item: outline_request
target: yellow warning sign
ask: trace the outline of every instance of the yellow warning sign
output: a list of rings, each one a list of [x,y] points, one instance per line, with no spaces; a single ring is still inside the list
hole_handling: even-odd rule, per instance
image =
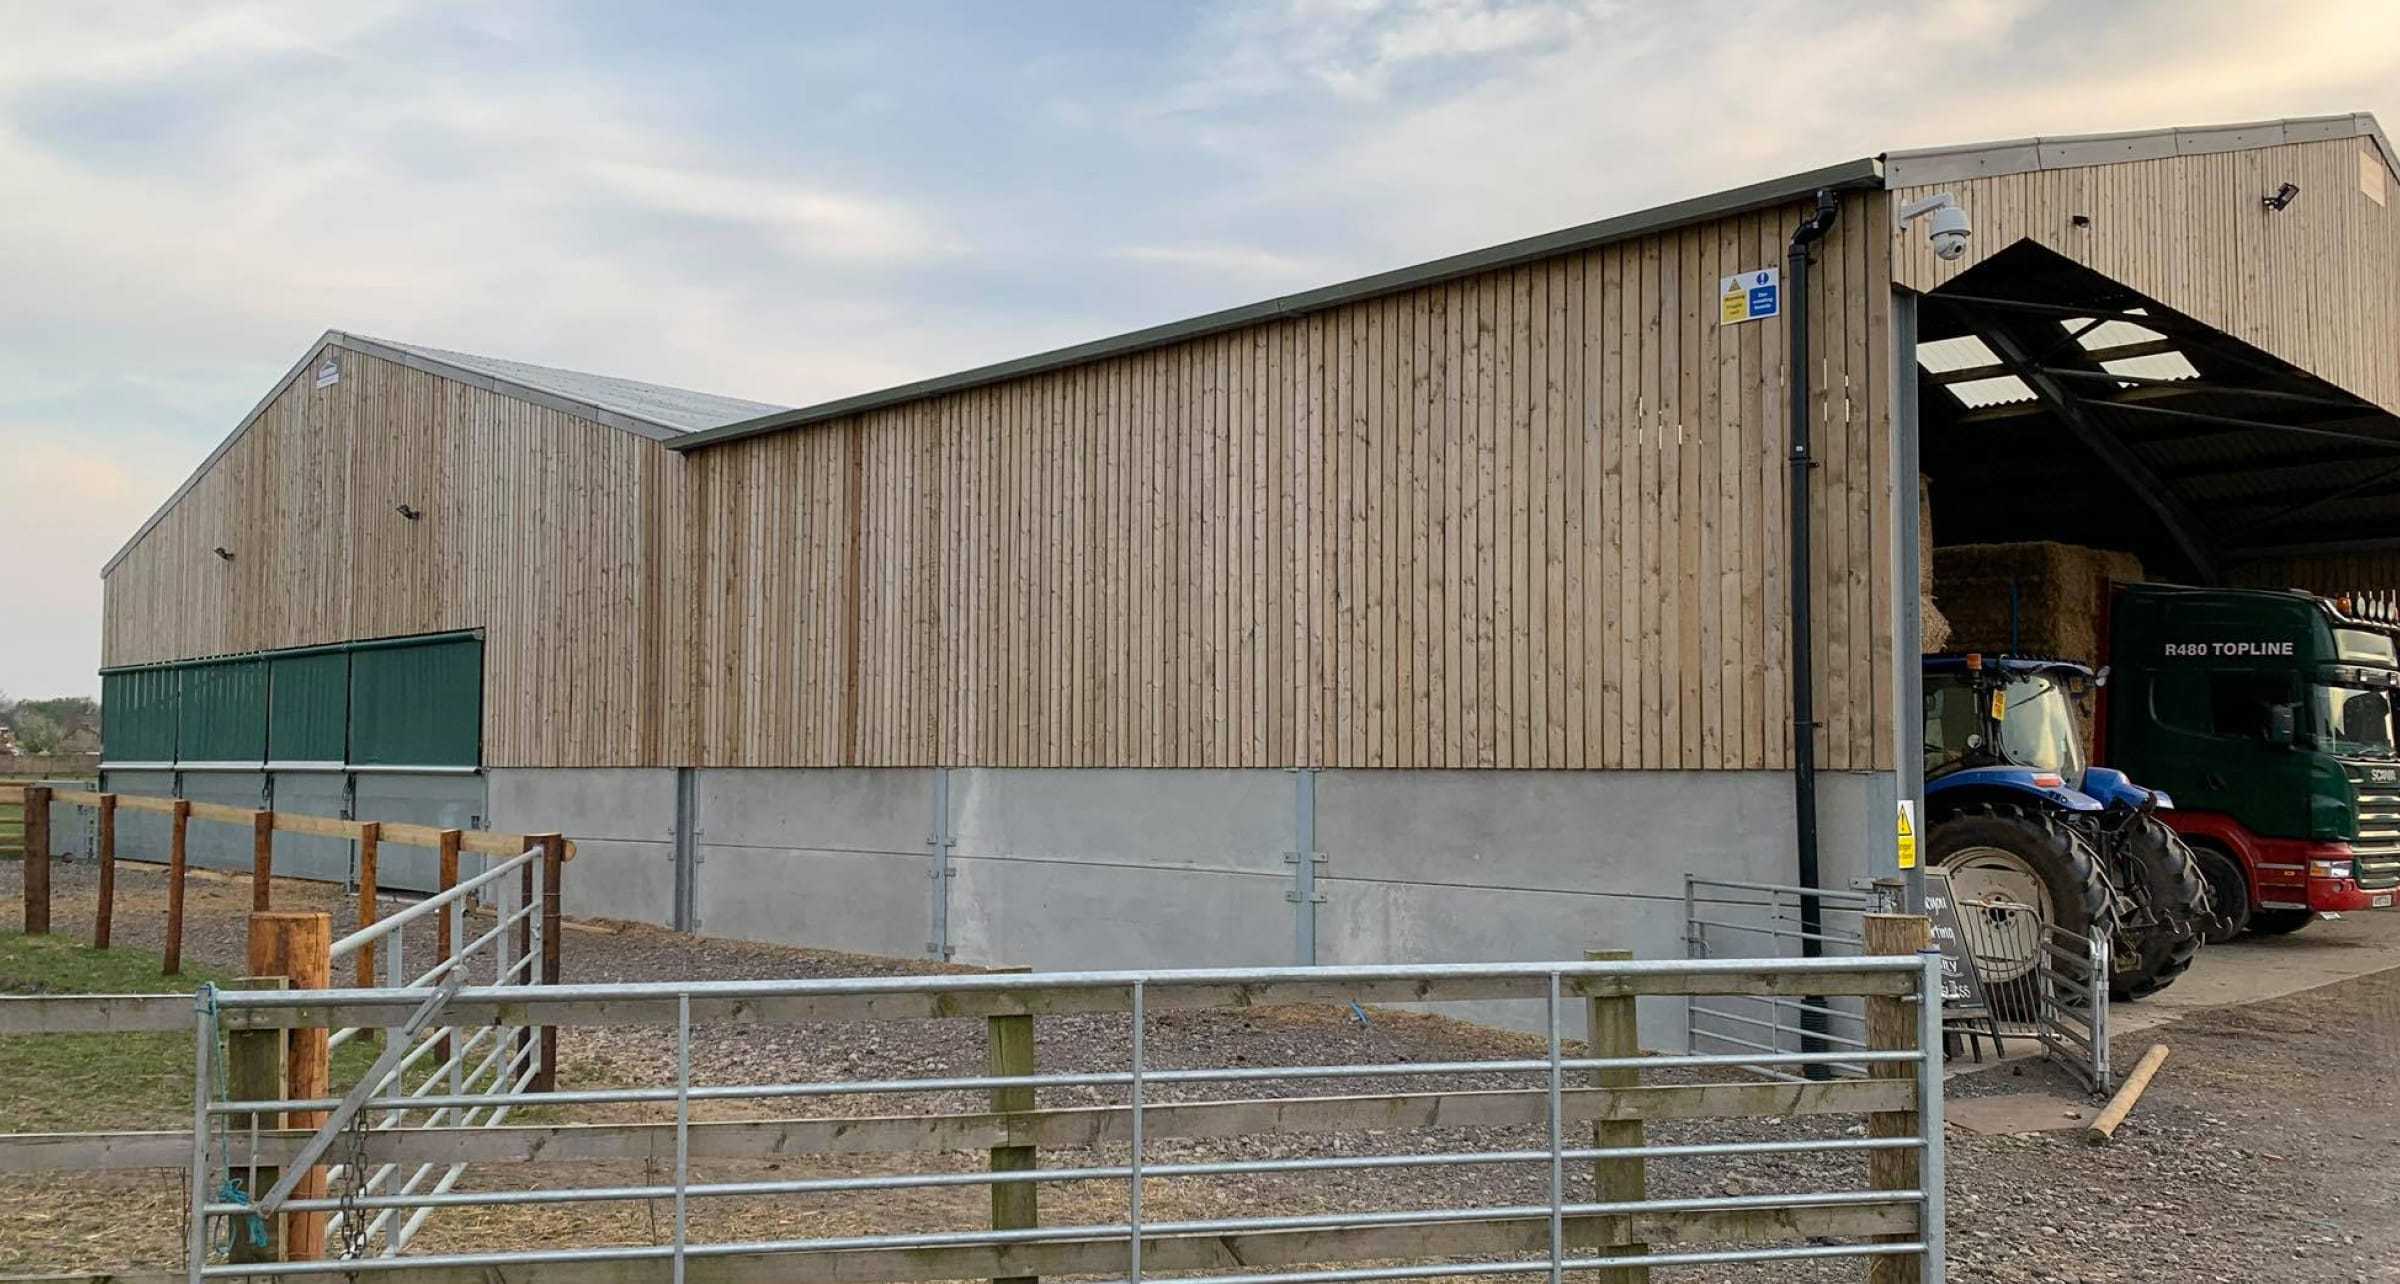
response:
[[[1898,803],[1896,831],[1898,869],[1907,870],[1915,868],[1918,862],[1916,831],[1913,800],[1901,799]]]

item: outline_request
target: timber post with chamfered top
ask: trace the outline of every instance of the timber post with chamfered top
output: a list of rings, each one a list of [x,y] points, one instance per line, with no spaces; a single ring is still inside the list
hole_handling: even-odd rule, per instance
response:
[[[162,971],[166,976],[180,973],[186,891],[187,843],[190,809],[189,800],[175,799],[171,809],[171,827],[168,872],[168,902]]]
[[[987,1017],[987,1073],[991,1076],[1030,1076],[1037,1072],[1034,1017],[1028,1013]],[[1039,1226],[1038,1185],[1030,1182],[996,1183],[990,1186],[991,1228],[995,1230],[1031,1229]],[[994,1173],[1028,1171],[1038,1167],[1038,1148],[1025,1144],[994,1146],[988,1151],[988,1170]],[[1029,1113],[1036,1109],[1036,1089],[1029,1087],[1002,1087],[991,1090],[990,1109],[998,1115]],[[1038,1276],[1005,1276],[993,1278],[993,1284],[1038,1284]],[[995,972],[1020,974],[1032,971],[1028,966],[993,968]],[[1013,1138],[1022,1126],[1011,1118],[1003,1127]]]
[[[111,944],[116,869],[115,850],[117,795],[103,792],[98,798],[97,841],[98,886],[93,947],[105,950]]]
[[[22,804],[22,848],[24,903],[24,933],[29,936],[47,934],[50,928],[51,870],[50,835],[51,789],[40,784],[25,787]]]
[[[273,845],[274,815],[272,811],[261,810],[253,813],[253,912],[265,913],[271,909],[271,884],[273,864]]]
[[[561,885],[566,842],[561,834],[549,833],[528,836],[528,849],[538,847],[542,854],[541,936],[539,970],[534,979],[541,985],[552,986],[559,984],[561,971]],[[554,1092],[557,1066],[557,1029],[554,1024],[540,1027],[539,1069],[531,1086],[535,1091]]]
[[[1910,996],[1876,996],[1866,999],[1866,1039],[1870,1051],[1913,1051],[1919,1044],[1919,1019]],[[1864,917],[1864,947],[1868,955],[1917,955],[1931,944],[1930,924],[1924,916],[1871,914]],[[1919,1152],[1915,1148],[1871,1151],[1868,1157],[1869,1185],[1876,1190],[1917,1191],[1922,1170]],[[1921,1284],[1924,1263],[1916,1254],[1869,1258],[1868,1284]],[[1919,1111],[1911,1109],[1869,1113],[1866,1123],[1869,1138],[1896,1139],[1917,1137],[1921,1128]],[[1868,1067],[1870,1078],[1914,1081],[1919,1073],[1940,1074],[1939,1063],[1927,1067],[1898,1062],[1877,1062]],[[1901,1233],[1884,1239],[1906,1241],[1917,1237]]]
[[[292,990],[330,988],[331,916],[322,912],[256,912],[250,918],[248,970],[253,975],[286,977]],[[291,1099],[310,1099],[330,1096],[328,1031],[323,1028],[303,1028],[290,1031],[285,1060],[286,1086]],[[313,1260],[320,1256],[327,1215],[321,1212],[283,1212],[281,1232],[286,1260]],[[294,1188],[293,1198],[316,1199],[325,1196],[327,1182],[324,1168],[315,1168]],[[323,1111],[293,1111],[286,1122],[290,1128],[315,1129],[325,1121]]]
[[[279,1029],[243,1029],[226,1032],[226,1096],[229,1101],[269,1101],[287,1098],[287,1032]],[[236,1263],[261,1263],[281,1260],[281,1218],[237,1218],[232,1228],[229,1261]],[[260,1112],[229,1116],[228,1127],[234,1135],[283,1127],[281,1113]],[[254,976],[235,979],[227,989],[284,990],[289,984],[282,976]],[[255,1189],[245,1189],[245,1196],[253,1200],[272,1188],[281,1173],[279,1167],[267,1165],[256,1168]],[[250,1168],[245,1166],[235,1172],[237,1179],[248,1180]]]
[[[1587,998],[1587,1055],[1596,1058],[1639,1057],[1637,998],[1628,995]],[[1640,1201],[1647,1198],[1646,1163],[1640,1157],[1595,1160],[1594,1199],[1598,1202]],[[1601,1148],[1639,1147],[1646,1144],[1646,1126],[1640,1119],[1603,1120],[1594,1123],[1594,1146]],[[1603,1256],[1645,1255],[1648,1245],[1630,1241],[1631,1217],[1614,1217],[1603,1220]],[[1631,1068],[1611,1069],[1593,1069],[1591,1084],[1604,1089],[1639,1087],[1641,1071]],[[1604,1284],[1647,1284],[1652,1274],[1647,1266],[1619,1266],[1596,1272],[1592,1278]],[[1586,961],[1628,961],[1634,957],[1631,950],[1586,950]]]

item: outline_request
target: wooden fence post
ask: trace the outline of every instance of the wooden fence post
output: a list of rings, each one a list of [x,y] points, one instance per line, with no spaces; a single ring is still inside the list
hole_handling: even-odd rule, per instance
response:
[[[29,936],[46,934],[50,931],[51,869],[50,833],[51,789],[40,785],[30,785],[25,788],[22,806],[23,846],[24,932]]]
[[[285,1099],[287,1058],[286,1031],[273,1029],[229,1031],[226,1036],[227,1098],[236,1102]],[[246,1217],[232,1227],[230,1261],[237,1263],[261,1263],[281,1260],[281,1218],[264,1218],[264,1245],[257,1242]],[[282,1114],[261,1112],[228,1117],[232,1135],[245,1135],[254,1127],[261,1131],[283,1127]],[[228,989],[281,990],[288,986],[286,977],[251,976],[229,982]],[[256,1188],[245,1193],[253,1199],[271,1189],[280,1175],[277,1166],[262,1166],[257,1169]]]
[[[273,845],[274,815],[272,811],[261,810],[253,813],[253,911],[261,914],[271,909],[271,883],[273,868]]]
[[[373,822],[360,824],[357,838],[358,850],[358,927],[362,929],[378,921],[378,869],[380,825]],[[369,940],[357,952],[356,985],[361,988],[375,987],[376,942]]]
[[[111,942],[115,880],[116,793],[104,793],[99,796],[97,850],[98,888],[94,935],[94,948],[107,949]]]
[[[1640,1056],[1636,997],[1627,995],[1587,998],[1587,1055],[1597,1058]],[[1647,1198],[1646,1161],[1636,1158],[1595,1160],[1594,1202],[1640,1201]],[[1620,1120],[1603,1119],[1594,1124],[1595,1147],[1638,1147],[1646,1144],[1646,1125],[1638,1119]],[[1614,1256],[1647,1254],[1647,1244],[1629,1242],[1633,1221],[1630,1215],[1603,1219],[1601,1255]],[[1648,1266],[1621,1266],[1596,1272],[1593,1278],[1603,1284],[1647,1284],[1651,1277]],[[1639,1069],[1593,1069],[1591,1085],[1602,1088],[1631,1088],[1640,1085]],[[1631,950],[1586,950],[1586,961],[1626,961],[1634,958]]]
[[[439,864],[439,891],[448,892],[456,886],[459,878],[459,862],[462,833],[456,829],[446,829],[439,832],[438,860]],[[452,936],[452,916],[446,912],[437,916],[437,954],[445,961],[453,958],[458,944]]]
[[[458,882],[462,830],[445,828],[438,833],[438,891],[445,893],[456,887]],[[437,957],[444,962],[454,961],[460,944],[453,934],[453,912],[460,908],[454,904],[437,914]],[[446,1062],[453,1053],[451,1037],[446,1034],[441,1037],[437,1057]]]
[[[549,833],[531,836],[530,841],[542,850],[541,955],[537,979],[539,984],[553,986],[559,984],[561,968],[561,882],[563,875],[565,841],[562,834]],[[535,1091],[554,1092],[557,1066],[557,1027],[553,1024],[544,1024],[540,1029],[539,1068],[531,1086]]]
[[[183,935],[187,861],[187,840],[190,806],[189,800],[175,799],[172,806],[169,863],[168,905],[162,973],[166,975],[179,975]]]
[[[987,1074],[994,1076],[1022,1076],[1037,1073],[1034,1017],[1028,1014],[987,1017]],[[991,1227],[996,1231],[1039,1227],[1038,1184],[1023,1182],[991,1185]],[[991,1147],[988,1156],[989,1172],[1029,1171],[1038,1166],[1037,1147],[1028,1144]],[[989,1104],[995,1113],[1032,1112],[1036,1107],[1037,1090],[1030,1087],[993,1088]],[[1010,1118],[1002,1127],[1011,1138],[1031,1135],[1030,1125]],[[992,1284],[1038,1284],[1038,1276],[996,1276]],[[992,969],[997,972],[1026,973],[1032,968],[1020,966]]]
[[[1866,1038],[1870,1051],[1912,1051],[1918,1045],[1918,1020],[1914,1005],[1906,996],[1877,996],[1866,999]],[[1868,955],[1916,955],[1931,944],[1930,926],[1926,917],[1869,913],[1864,918],[1864,945]],[[1876,1190],[1916,1190],[1920,1179],[1920,1153],[1913,1149],[1872,1151],[1868,1157],[1869,1185]],[[1920,1284],[1923,1262],[1914,1256],[1883,1256],[1868,1259],[1868,1284]],[[1870,1113],[1866,1123],[1869,1138],[1911,1138],[1919,1132],[1919,1112],[1912,1108]],[[1921,1067],[1907,1063],[1881,1062],[1868,1066],[1871,1078],[1915,1081]],[[1912,1233],[1882,1238],[1904,1241],[1917,1237]],[[1941,1073],[1938,1064],[1924,1069]]]
[[[332,941],[330,915],[322,912],[262,912],[251,915],[247,968],[253,975],[286,976],[292,989],[324,989],[330,987],[330,948]],[[330,1094],[328,1029],[292,1029],[286,1051],[286,1082],[290,1097],[297,1099],[322,1098]],[[282,1215],[282,1238],[286,1260],[315,1260],[321,1256],[327,1214],[320,1212],[288,1212]],[[294,1198],[323,1198],[327,1184],[325,1170],[319,1166],[295,1186]],[[314,1130],[325,1121],[323,1111],[294,1111],[289,1114],[288,1127]]]

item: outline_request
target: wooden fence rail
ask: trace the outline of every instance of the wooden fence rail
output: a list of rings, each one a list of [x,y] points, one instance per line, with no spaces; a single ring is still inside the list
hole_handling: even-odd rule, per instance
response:
[[[169,976],[180,972],[188,862],[188,828],[193,821],[246,827],[252,834],[252,910],[257,913],[272,910],[272,883],[275,876],[274,834],[285,833],[357,842],[359,924],[375,922],[379,902],[378,869],[380,849],[386,846],[426,847],[439,851],[443,891],[455,884],[460,853],[510,858],[553,836],[448,828],[402,822],[358,820],[159,797],[32,786],[0,786],[0,802],[15,802],[23,810],[24,933],[37,936],[50,931],[54,808],[64,806],[94,810],[98,817],[95,856],[99,879],[93,945],[108,948],[114,928],[118,812],[129,810],[170,816],[169,850],[166,854],[168,904],[162,971]],[[545,925],[554,943],[559,870],[552,868]],[[356,971],[361,985],[371,984],[375,955],[371,946],[360,953]],[[573,859],[574,843],[560,841],[558,862]],[[545,958],[545,979],[556,981],[555,958]]]

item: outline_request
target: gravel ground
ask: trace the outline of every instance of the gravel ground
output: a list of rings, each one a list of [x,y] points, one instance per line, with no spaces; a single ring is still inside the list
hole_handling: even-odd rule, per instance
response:
[[[2207,1013],[2152,1035],[2175,1046],[2174,1059],[2113,1147],[2085,1148],[2074,1132],[1951,1139],[1952,1278],[1963,1281],[2400,1280],[2400,1204],[2400,973],[2389,973],[2264,1006]],[[1438,1061],[1541,1055],[1540,1041],[1427,1015],[1293,1008],[1157,1015],[1147,1028],[1146,1053],[1154,1066]],[[76,1270],[178,1261],[175,1176],[139,1173],[0,1180],[0,1263]],[[985,1052],[980,1021],[926,1021],[697,1028],[694,1078],[700,1083],[981,1073]],[[1451,1204],[1544,1202],[1547,1169],[1533,1165],[1163,1180],[1145,1190],[1152,1219]],[[571,981],[847,976],[941,971],[937,965],[687,938],[639,926],[588,922],[564,934],[563,971]],[[880,1228],[975,1229],[986,1208],[980,1188],[697,1202],[692,1233],[699,1241],[829,1235]],[[664,1206],[589,1204],[539,1210],[464,1210],[437,1217],[420,1243],[425,1251],[521,1243],[655,1242]],[[1454,1129],[1154,1144],[1151,1160],[1540,1147],[1545,1139],[1534,1129]],[[1858,1187],[1864,1160],[1852,1156],[1654,1161],[1653,1196]],[[671,1082],[673,1042],[652,1030],[569,1030],[562,1039],[562,1087]],[[240,967],[247,880],[200,876],[189,894],[186,956],[229,968]],[[1044,1018],[1037,1026],[1041,1067],[1051,1071],[1122,1069],[1130,1048],[1124,1018]],[[155,949],[163,916],[163,880],[151,866],[121,866],[118,942]],[[1840,1135],[1853,1119],[1654,1124],[1656,1142]],[[881,1156],[695,1166],[698,1181],[896,1172]],[[811,1113],[884,1114],[979,1107],[965,1096],[812,1101],[806,1109],[698,1108],[702,1119]],[[1123,1217],[1119,1183],[1046,1186],[1045,1221],[1104,1221]],[[1184,1085],[1150,1100],[1391,1091],[1391,1081],[1340,1080],[1274,1085]],[[1857,1264],[1687,1270],[1681,1278],[1807,1282],[1858,1279]],[[1953,1094],[2073,1090],[2039,1065],[1956,1078]],[[57,930],[88,932],[92,871],[57,867]],[[661,1179],[657,1169],[621,1162],[543,1168],[547,1181],[624,1185]],[[352,916],[337,888],[279,882],[277,908],[326,908],[343,931]],[[527,1169],[471,1170],[463,1190],[523,1185]],[[1416,1087],[1525,1086],[1488,1074],[1422,1077]],[[1123,1162],[1119,1152],[1045,1151],[1045,1166]],[[636,1106],[576,1112],[579,1122],[661,1117]],[[1045,1090],[1044,1106],[1108,1100],[1100,1090]],[[17,870],[0,866],[0,905],[15,901]],[[977,1156],[933,1156],[922,1166],[965,1170]],[[430,928],[408,944],[409,958],[431,958]],[[1570,1199],[1587,1197],[1588,1180],[1571,1166]],[[2119,1048],[2128,1065],[2146,1043]]]

